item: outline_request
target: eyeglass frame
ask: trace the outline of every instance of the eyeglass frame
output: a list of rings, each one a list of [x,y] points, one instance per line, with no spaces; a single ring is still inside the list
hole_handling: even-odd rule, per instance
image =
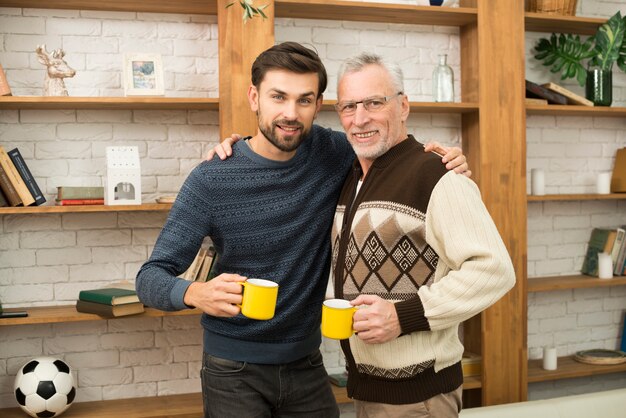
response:
[[[395,94],[387,96],[374,96],[357,101],[348,101],[335,103],[334,107],[338,114],[341,115],[350,116],[355,114],[358,104],[363,104],[364,110],[371,112],[377,112],[383,109],[391,99],[404,94],[401,90]],[[368,109],[370,101],[378,100],[382,99],[384,104],[381,108],[376,110],[372,110]],[[346,114],[341,112],[340,106],[345,105],[348,104],[355,104],[354,112]]]

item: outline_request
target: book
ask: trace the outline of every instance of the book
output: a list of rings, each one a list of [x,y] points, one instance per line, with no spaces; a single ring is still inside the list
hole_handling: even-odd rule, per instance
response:
[[[525,104],[528,105],[547,105],[548,103],[549,102],[545,99],[533,98],[527,98],[529,97],[525,98]]]
[[[568,102],[567,97],[561,94],[548,89],[539,85],[528,80],[525,80],[526,88],[526,97],[532,98],[536,98],[545,99],[551,104],[555,104],[566,105]]]
[[[0,164],[0,187],[10,206],[19,206],[22,202],[8,176]]]
[[[20,198],[24,206],[29,206],[34,204],[35,200],[31,194],[16,168],[5,149],[0,145],[0,164],[9,178],[10,183],[12,184]]]
[[[612,249],[616,234],[616,230],[598,228],[594,228],[592,231],[581,271],[584,274],[594,276],[598,276],[598,253],[605,252],[608,245]],[[613,237],[611,242],[611,236]]]
[[[83,290],[79,292],[79,300],[112,305],[117,305],[129,303],[139,302],[139,298],[134,290],[111,287],[107,287],[105,288],[87,290]]]
[[[621,343],[620,349],[622,352],[626,352],[626,312],[624,315],[623,325],[623,329]]]
[[[612,249],[610,254],[612,259],[613,270],[615,270],[617,264],[617,260],[623,244],[626,235],[626,231],[622,228],[616,228],[616,234]]]
[[[0,96],[10,96],[12,95],[10,87],[6,78],[6,75],[1,65],[0,66]]]
[[[207,249],[201,247],[183,277],[186,280],[195,281],[198,276],[202,263],[206,254]]]
[[[10,205],[0,188],[0,207],[6,207],[10,206]]]
[[[215,250],[213,247],[209,247],[207,250],[200,269],[198,276],[196,277],[196,281],[206,282],[208,280],[211,269],[213,265],[215,254]]]
[[[104,199],[64,199],[60,200],[55,198],[55,205],[60,206],[65,206],[88,205],[104,205]]]
[[[594,106],[593,102],[561,86],[551,82],[550,82],[541,85],[541,86],[550,90],[557,93],[561,94],[567,98],[568,104],[582,105],[589,106]]]
[[[8,154],[32,196],[35,200],[35,205],[39,206],[46,202],[46,200],[41,191],[26,163],[17,147],[14,149],[8,152]]]
[[[57,200],[74,199],[104,199],[104,186],[57,186]]]
[[[626,193],[626,147],[618,149],[615,156],[613,172],[612,173],[610,191],[613,193]]]
[[[626,233],[620,247],[617,258],[614,264],[614,275],[625,275],[624,268],[626,264]],[[626,231],[626,225],[622,225],[621,229]]]
[[[136,314],[144,312],[144,305],[140,302],[136,302],[117,305],[111,305],[100,303],[78,300],[76,304],[76,309],[78,312],[95,314],[105,317],[118,317]]]
[[[465,377],[469,376],[473,376],[480,375],[482,371],[482,357],[477,354],[470,352],[465,351],[463,354],[461,361],[462,370]]]

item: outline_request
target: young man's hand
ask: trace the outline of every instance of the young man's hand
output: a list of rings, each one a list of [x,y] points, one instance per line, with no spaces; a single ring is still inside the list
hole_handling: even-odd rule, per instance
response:
[[[219,275],[207,282],[194,282],[188,287],[184,297],[184,304],[197,308],[209,315],[217,317],[233,317],[240,313],[240,309],[237,305],[242,304],[242,284],[247,278],[236,274],[223,273]]]
[[[442,157],[442,163],[446,164],[446,169],[453,170],[457,173],[462,174],[469,178],[471,177],[471,172],[467,163],[466,158],[463,154],[461,148],[457,147],[445,147],[435,141],[432,141],[425,144],[425,152],[434,152]]]

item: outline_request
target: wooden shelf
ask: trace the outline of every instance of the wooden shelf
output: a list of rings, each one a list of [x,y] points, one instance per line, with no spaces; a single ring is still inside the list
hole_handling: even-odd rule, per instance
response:
[[[615,373],[626,372],[626,363],[615,365],[592,365],[578,362],[574,360],[572,356],[559,357],[557,361],[557,369],[552,371],[542,369],[542,360],[530,360],[528,368],[528,382],[530,383],[582,377]]]
[[[64,206],[56,206],[52,205],[48,206],[9,207],[4,207],[0,208],[0,215],[11,214],[24,214],[47,213],[75,213],[98,212],[118,212],[141,211],[162,212],[171,210],[172,204],[156,204],[126,205],[86,205]]]
[[[477,103],[461,103],[457,102],[447,103],[425,102],[410,102],[410,108],[412,113],[435,113],[458,114],[478,112],[479,107]],[[337,100],[323,100],[322,110],[327,111],[335,111],[334,104],[336,104]]]
[[[533,13],[527,12],[525,15],[525,25],[526,31],[568,33],[584,35],[593,35],[599,26],[604,23],[608,19],[557,15],[553,15],[542,13]]]
[[[27,311],[29,316],[18,318],[0,318],[0,326],[22,325],[55,323],[76,322],[114,319],[118,318],[105,318],[98,315],[77,312],[74,305],[63,305],[61,306],[40,307],[18,308],[9,308],[5,309],[6,312],[15,311]],[[201,312],[196,309],[190,309],[170,312],[166,312],[150,308],[145,308],[145,312],[141,314],[133,315],[133,317],[151,317],[178,316],[197,315]]]
[[[88,10],[111,11],[142,12],[167,13],[194,14],[200,14],[217,15],[217,0],[132,0],[131,1],[119,0],[93,1],[95,0],[0,0],[0,7],[36,8],[47,9],[67,9]]]
[[[526,113],[529,115],[564,116],[602,117],[622,117],[626,116],[626,108],[622,107],[604,107],[600,106],[596,107],[577,105],[526,105]]]
[[[626,285],[626,276],[615,276],[611,279],[598,279],[600,278],[584,275],[570,275],[566,276],[560,276],[542,277],[528,278],[527,283],[527,288],[529,292],[540,292],[584,288],[592,288],[609,287]]]
[[[526,199],[530,202],[549,201],[570,201],[593,200],[617,200],[626,199],[626,193],[622,193],[600,194],[591,193],[589,194],[553,194],[538,196],[532,195],[528,195]]]
[[[138,398],[120,399],[104,401],[81,402],[73,404],[62,416],[69,418],[87,417],[92,418],[117,418],[125,416],[135,418],[203,418],[201,393],[187,394]],[[351,403],[352,401],[347,395],[346,389],[331,385],[337,404]],[[4,418],[22,418],[26,415],[20,408],[0,409],[0,415]],[[463,389],[471,389],[465,381]]]
[[[308,0],[275,0],[275,17],[333,20],[362,21],[367,22],[434,25],[441,26],[463,26],[477,21],[477,8],[460,8],[417,6],[409,5],[354,1]]]
[[[219,98],[180,98],[158,97],[151,98],[143,97],[57,97],[35,96],[2,96],[0,100],[0,109],[71,109],[126,110],[130,109],[141,110],[219,110]]]

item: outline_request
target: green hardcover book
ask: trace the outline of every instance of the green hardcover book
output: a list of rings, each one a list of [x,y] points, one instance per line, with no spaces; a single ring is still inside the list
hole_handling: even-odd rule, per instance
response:
[[[79,292],[79,300],[112,305],[117,305],[136,302],[140,301],[135,291],[121,288],[99,288],[101,289],[84,290]]]
[[[598,276],[598,253],[605,252],[611,253],[613,242],[609,242],[612,236],[615,240],[616,230],[598,228],[594,228],[591,235],[581,271],[584,274],[594,276]],[[607,243],[609,243],[611,248],[607,248]]]
[[[128,303],[120,305],[111,305],[86,301],[78,300],[76,304],[76,311],[83,313],[90,313],[99,315],[105,317],[115,317],[138,314],[144,312],[144,306],[141,302],[132,303]]]
[[[70,199],[104,199],[104,187],[100,186],[95,186],[91,187],[87,186],[57,186],[57,200]]]

